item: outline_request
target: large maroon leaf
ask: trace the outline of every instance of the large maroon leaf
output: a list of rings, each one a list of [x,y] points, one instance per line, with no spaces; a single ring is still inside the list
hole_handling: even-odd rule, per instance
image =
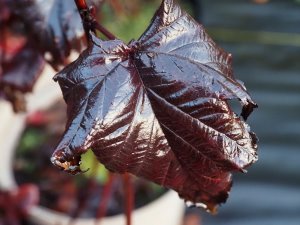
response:
[[[249,131],[249,127],[229,107],[227,100],[237,98],[243,105],[243,114],[246,118],[255,105],[242,85],[234,79],[230,63],[231,56],[218,47],[206,34],[204,28],[183,11],[171,0],[164,0],[154,17],[150,26],[138,41],[126,45],[121,40],[103,41],[92,35],[88,49],[84,51],[76,61],[55,76],[55,80],[59,82],[68,108],[68,120],[65,133],[55,151],[51,160],[57,166],[73,174],[80,172],[80,155],[91,148],[102,163],[111,171],[121,173],[128,172],[140,176],[177,191],[182,198],[194,204],[200,203],[213,212],[217,205],[226,201],[231,185],[231,171],[242,171],[257,159],[256,151],[257,147],[255,135]]]

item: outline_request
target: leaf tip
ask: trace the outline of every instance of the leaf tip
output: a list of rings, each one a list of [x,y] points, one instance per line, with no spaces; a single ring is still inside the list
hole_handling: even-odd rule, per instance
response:
[[[51,163],[61,170],[64,171],[65,171],[73,175],[76,175],[82,173],[87,171],[82,171],[80,167],[81,161],[81,157],[80,155],[78,156],[67,157],[66,152],[65,154],[64,150],[58,150],[56,151],[55,151],[50,160],[51,160]]]
[[[258,105],[252,101],[247,100],[247,104],[244,105],[242,109],[241,115],[244,120],[246,121],[247,119],[256,107],[257,109],[258,107]]]
[[[186,206],[190,208],[191,207],[202,208],[206,211],[213,215],[216,215],[218,211],[218,205],[210,203],[211,204],[207,203],[206,204],[202,203],[194,203],[190,201],[187,201],[185,202]]]

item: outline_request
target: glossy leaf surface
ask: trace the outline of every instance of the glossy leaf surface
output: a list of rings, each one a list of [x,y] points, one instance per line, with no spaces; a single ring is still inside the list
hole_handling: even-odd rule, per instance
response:
[[[56,75],[55,80],[59,82],[68,108],[68,120],[65,133],[51,160],[57,166],[73,174],[79,173],[80,155],[91,147],[101,163],[111,171],[121,173],[129,172],[135,175],[140,176],[177,191],[182,198],[191,203],[204,206],[210,211],[214,211],[217,205],[226,201],[231,185],[231,171],[241,171],[257,160],[257,148],[255,135],[249,131],[249,126],[231,110],[227,100],[238,98],[243,106],[243,117],[247,117],[256,105],[245,90],[244,86],[234,79],[231,66],[231,56],[217,46],[205,32],[204,28],[195,21],[171,0],[164,0],[154,17],[149,27],[139,40],[126,45],[121,40],[103,41],[92,35],[89,48],[82,53],[78,59]]]

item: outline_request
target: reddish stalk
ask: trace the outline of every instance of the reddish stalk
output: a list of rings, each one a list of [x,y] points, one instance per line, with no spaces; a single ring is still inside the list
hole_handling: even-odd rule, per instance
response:
[[[107,212],[107,208],[110,197],[111,199],[112,192],[112,188],[116,177],[115,176],[113,173],[109,173],[109,175],[107,183],[104,185],[102,194],[101,199],[101,201],[98,208],[96,216],[96,225],[99,225],[100,222],[103,217],[105,217],[105,216]]]
[[[6,42],[7,38],[7,34],[6,29],[8,28],[2,28],[1,26],[0,31],[2,34],[0,36],[0,65],[2,66],[4,62],[6,52],[4,51],[8,48],[7,44],[7,40]],[[0,71],[0,76],[0,78],[2,74],[1,73],[4,71]]]
[[[80,13],[83,24],[87,38],[90,39],[90,31],[95,32],[95,30],[98,30],[99,31],[110,40],[114,40],[117,39],[115,35],[114,35],[104,27],[96,21],[95,14],[95,8],[93,7],[88,7],[88,6],[85,0],[74,0],[78,9],[79,13]]]
[[[100,24],[98,22],[94,21],[93,25],[94,29],[98,30],[99,31],[110,40],[114,40],[118,38],[113,34]]]
[[[85,191],[86,192],[84,196],[77,196],[78,204],[71,216],[71,221],[70,219],[69,225],[71,225],[75,223],[76,219],[80,217],[81,213],[88,207],[88,202],[90,199],[92,194],[94,193],[97,186],[96,181],[94,178],[91,178],[88,182],[85,190],[81,189],[77,190],[80,192],[81,192]]]
[[[129,173],[124,173],[126,174],[122,175],[123,180],[123,184],[125,193],[125,206],[124,204],[125,209],[126,221],[126,225],[131,225],[132,218],[132,214],[134,203],[134,192],[131,177]]]
[[[81,214],[88,206],[88,202],[95,191],[97,187],[97,180],[96,182],[97,171],[99,167],[99,162],[95,159],[93,163],[93,167],[91,168],[92,172],[91,177],[89,178],[85,192],[86,194],[83,196],[79,196],[78,194],[77,198],[79,203],[77,207],[75,209],[71,216],[71,221],[70,219],[69,225],[72,225]],[[78,192],[80,192],[84,190],[78,189]]]
[[[75,2],[77,6],[78,10],[87,10],[88,8],[88,7],[85,0],[75,0]]]

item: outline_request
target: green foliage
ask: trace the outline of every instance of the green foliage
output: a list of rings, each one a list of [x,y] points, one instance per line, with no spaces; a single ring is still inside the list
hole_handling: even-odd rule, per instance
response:
[[[103,10],[103,20],[102,24],[115,35],[122,40],[129,42],[133,38],[137,39],[142,33],[148,25],[159,3],[155,4],[146,2],[140,5],[140,10],[134,14],[129,14],[117,15],[113,17],[110,15],[113,13],[110,8],[106,5],[104,5]]]
[[[108,176],[108,172],[103,165],[98,162],[92,150],[91,149],[81,156],[82,161],[81,168],[82,171],[86,171],[83,175],[88,178],[95,176],[96,180],[102,184],[104,184],[107,182]]]
[[[23,136],[22,137],[20,142],[18,151],[20,154],[25,153],[29,151],[31,151],[37,148],[46,140],[46,136],[38,130],[33,128],[30,128],[25,131]]]

